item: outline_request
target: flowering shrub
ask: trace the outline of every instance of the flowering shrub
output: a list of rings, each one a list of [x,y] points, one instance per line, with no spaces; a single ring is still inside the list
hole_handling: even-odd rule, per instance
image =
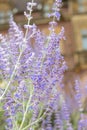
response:
[[[64,30],[63,26],[59,34],[55,34],[55,28],[57,24],[56,20],[60,20],[60,9],[62,0],[55,0],[52,10],[52,13],[48,17],[53,17],[53,21],[49,22],[49,29],[50,33],[48,36],[44,34],[39,30],[35,24],[31,25],[30,22],[32,18],[31,14],[33,6],[36,6],[36,4],[33,0],[27,3],[27,12],[23,12],[29,22],[24,26],[25,30],[25,34],[20,27],[13,21],[13,17],[11,15],[10,23],[10,27],[6,36],[0,35],[0,76],[1,80],[4,80],[5,84],[4,88],[0,88],[0,112],[2,112],[4,119],[4,126],[2,130],[54,130],[73,130],[70,118],[71,112],[66,101],[64,97],[64,86],[63,82],[64,72],[67,68],[66,62],[61,54],[60,49],[60,40],[65,39],[64,34]],[[78,82],[77,80],[75,84],[76,94],[76,99],[78,104],[79,112],[80,113],[83,111],[81,101],[81,96]],[[78,126],[78,130],[82,130],[82,129],[87,127],[85,121],[82,117],[83,115],[81,114],[81,118],[77,119],[79,120]]]

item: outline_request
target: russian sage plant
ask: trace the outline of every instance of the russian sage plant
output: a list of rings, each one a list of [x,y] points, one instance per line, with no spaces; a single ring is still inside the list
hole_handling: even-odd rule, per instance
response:
[[[1,80],[5,82],[4,88],[0,88],[0,112],[3,112],[4,120],[5,123],[3,128],[0,130],[57,130],[74,130],[71,123],[70,116],[70,112],[68,106],[64,97],[64,86],[63,82],[64,72],[67,68],[66,61],[65,63],[64,58],[61,54],[60,49],[60,40],[65,39],[64,34],[64,29],[62,26],[60,33],[56,34],[55,27],[57,27],[57,23],[56,21],[60,19],[60,8],[62,4],[62,0],[55,0],[53,5],[52,12],[49,16],[54,18],[49,24],[49,30],[50,32],[48,36],[42,33],[35,24],[30,24],[32,18],[32,14],[33,8],[36,4],[34,0],[30,0],[32,1],[27,3],[27,12],[24,12],[25,17],[27,18],[28,22],[24,27],[25,29],[25,34],[23,31],[14,21],[12,15],[9,22],[10,27],[8,31],[8,34],[4,36],[0,33],[0,76]],[[77,98],[80,113],[82,111],[81,106],[78,85],[77,80],[75,85]],[[85,120],[80,119],[78,125],[80,130],[82,130],[83,126],[81,124]],[[86,127],[85,122],[84,127]]]

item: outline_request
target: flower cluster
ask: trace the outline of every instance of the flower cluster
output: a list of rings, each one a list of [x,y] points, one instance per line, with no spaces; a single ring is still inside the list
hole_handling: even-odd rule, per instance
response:
[[[70,121],[70,113],[67,102],[66,101],[64,95],[64,86],[63,82],[64,72],[67,68],[66,61],[65,63],[64,58],[61,54],[60,47],[60,40],[65,39],[64,34],[64,29],[62,26],[60,33],[56,34],[54,26],[58,26],[56,20],[60,20],[60,13],[59,13],[62,2],[62,0],[55,0],[52,10],[53,10],[53,13],[49,15],[53,17],[53,21],[50,22],[49,25],[50,34],[48,36],[44,34],[39,30],[35,24],[31,25],[30,22],[32,18],[31,14],[33,10],[33,7],[37,5],[36,4],[33,0],[32,1],[27,3],[27,12],[24,12],[24,14],[28,20],[28,24],[24,25],[25,30],[25,34],[23,31],[13,20],[13,19],[12,15],[9,24],[10,22],[10,27],[8,31],[8,34],[5,36],[0,35],[0,75],[1,79],[5,81],[5,87],[1,89],[0,97],[1,111],[5,110],[4,111],[5,120],[6,124],[4,129],[9,130],[63,130],[67,129],[68,130],[73,130],[73,128]],[[79,103],[80,98],[79,97],[79,91],[78,84],[77,81],[75,86],[76,90],[76,95],[78,99],[77,102]],[[82,118],[78,121],[81,122]],[[64,123],[66,123],[65,127]]]
[[[60,20],[60,15],[61,17],[60,13],[60,9],[62,4],[62,0],[55,0],[55,1],[52,8],[52,13],[48,15],[50,16],[48,17],[54,17],[54,19],[57,18],[55,19]]]

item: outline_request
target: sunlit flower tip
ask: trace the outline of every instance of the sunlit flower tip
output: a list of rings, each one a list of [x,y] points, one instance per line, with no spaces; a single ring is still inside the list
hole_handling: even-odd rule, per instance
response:
[[[32,7],[38,5],[34,2],[28,2],[27,5],[27,10],[31,11],[32,13]]]
[[[26,12],[25,10],[24,13],[25,17],[27,13]]]
[[[32,19],[32,17],[29,13],[28,15],[24,10],[24,14],[27,18],[28,19]]]
[[[33,10],[31,6],[30,8],[27,4],[27,10],[32,12]]]
[[[36,6],[38,4],[34,2],[29,2],[28,1],[27,6]]]

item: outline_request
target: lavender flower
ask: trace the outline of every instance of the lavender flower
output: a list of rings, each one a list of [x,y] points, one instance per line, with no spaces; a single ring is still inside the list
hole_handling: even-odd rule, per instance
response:
[[[76,96],[75,94],[76,100],[77,102],[79,107],[79,111],[82,112],[83,111],[81,99],[82,96],[80,90],[80,85],[78,80],[76,80],[75,82],[75,86]]]
[[[62,130],[63,130],[63,120],[62,120],[60,111],[56,110],[58,111],[55,111],[55,123],[54,121],[55,125],[55,130],[57,129]]]
[[[52,11],[53,11],[50,15],[49,13],[49,17],[53,17],[57,19],[58,20],[60,20],[60,16],[61,16],[59,11],[60,11],[61,6],[62,4],[62,0],[55,0],[54,4],[53,5]]]
[[[13,17],[11,15],[10,23],[10,27],[7,36],[4,36],[0,35],[0,75],[2,79],[6,80],[7,86],[6,84],[5,88],[0,95],[0,100],[1,104],[3,101],[3,108],[6,119],[6,124],[7,122],[6,129],[9,130],[31,130],[40,129],[40,125],[41,126],[41,130],[58,130],[56,129],[62,130],[64,129],[63,124],[65,120],[66,122],[67,130],[73,130],[70,120],[70,114],[67,105],[66,101],[63,99],[60,102],[60,96],[61,94],[63,98],[63,91],[64,85],[63,83],[64,73],[67,68],[67,66],[63,56],[61,55],[60,48],[60,42],[63,38],[65,41],[64,33],[64,29],[62,26],[60,33],[58,34],[55,33],[55,26],[57,26],[57,22],[54,20],[59,20],[60,18],[60,9],[62,1],[60,0],[55,0],[52,10],[53,12],[49,15],[53,17],[53,21],[50,22],[49,25],[50,34],[48,36],[44,34],[39,30],[35,24],[30,25],[30,22],[32,18],[31,14],[33,10],[33,7],[37,5],[36,4],[33,0],[32,1],[27,3],[27,12],[23,12],[29,23],[24,25],[25,30],[25,34],[23,31],[20,26],[19,26],[13,21]],[[79,108],[81,108],[79,94],[78,85],[77,81],[75,87],[76,88],[76,92],[79,105]],[[64,114],[62,117],[62,113]]]
[[[26,13],[24,13],[28,20],[28,24],[24,26],[26,30],[26,33],[24,34],[21,28],[17,26],[18,25],[14,22],[12,17],[11,16],[10,24],[10,28],[8,34],[8,48],[5,44],[5,47],[8,51],[4,53],[2,53],[3,55],[7,53],[9,55],[9,59],[6,59],[9,64],[7,64],[7,67],[9,67],[9,74],[8,72],[9,79],[8,77],[9,82],[7,85],[5,90],[1,96],[1,100],[5,95],[4,105],[5,115],[10,119],[12,118],[11,122],[14,124],[14,121],[17,125],[17,128],[22,129],[28,128],[32,124],[31,121],[38,121],[38,115],[41,116],[44,110],[45,110],[46,112],[49,107],[55,107],[54,104],[56,104],[55,100],[58,94],[58,93],[57,89],[59,84],[62,87],[63,74],[66,68],[66,66],[63,57],[60,52],[59,45],[60,40],[64,37],[64,33],[61,29],[61,33],[57,34],[53,32],[48,36],[46,36],[39,31],[41,30],[37,30],[36,24],[30,25],[30,21],[32,17],[31,15],[32,9],[32,7],[36,5],[33,0],[31,1],[33,2],[28,2],[27,5],[27,9],[29,12],[29,14],[25,12]],[[27,124],[25,128],[24,127],[25,120],[28,113],[30,114],[31,112],[32,116],[29,120],[30,124]],[[18,124],[19,121],[18,116],[18,112],[20,113],[21,117],[21,122],[22,123]],[[51,123],[48,125],[47,123],[47,129],[51,129]],[[35,42],[33,46],[32,45],[32,40],[36,41]],[[9,128],[10,129],[14,129],[14,125]],[[2,44],[2,49],[1,53],[4,49],[3,45]],[[48,98],[48,102],[46,101]],[[5,72],[6,74],[6,69]],[[9,50],[8,49],[9,46]]]

